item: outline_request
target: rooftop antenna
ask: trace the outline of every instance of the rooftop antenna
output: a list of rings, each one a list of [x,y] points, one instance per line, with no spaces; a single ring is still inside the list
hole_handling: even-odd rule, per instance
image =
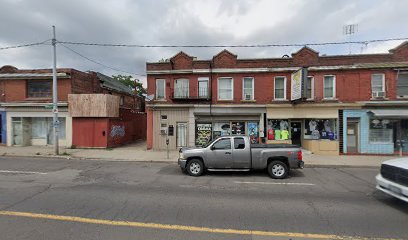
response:
[[[349,25],[344,25],[343,28],[343,35],[345,35],[348,39],[349,41],[351,38],[351,36],[358,32],[358,24],[347,24]],[[351,43],[349,43],[349,54],[351,54]]]

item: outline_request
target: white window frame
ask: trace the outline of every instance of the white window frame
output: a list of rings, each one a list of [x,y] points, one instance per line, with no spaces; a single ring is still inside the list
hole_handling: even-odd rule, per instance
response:
[[[189,98],[190,94],[190,82],[188,78],[179,78],[174,80],[174,97],[179,98]],[[177,81],[181,81],[179,80],[186,81],[187,83],[187,90],[185,95],[184,92],[186,90],[182,89],[179,93],[180,93],[180,95],[179,97],[176,93],[178,86],[177,88]]]
[[[197,80],[197,94],[199,98],[208,98],[210,96],[209,91],[209,77],[199,77]],[[200,87],[199,89],[200,84],[199,83],[201,82],[206,82],[207,86],[207,91],[206,96],[200,96]]]
[[[311,78],[311,97],[309,98],[306,99],[308,100],[313,100],[315,98],[314,87],[314,76],[307,76],[307,78]]]
[[[336,99],[336,75],[324,75],[323,78],[323,99]],[[326,97],[324,96],[325,84],[325,78],[327,77],[333,77],[333,90],[332,95],[334,96],[330,97]]]
[[[234,79],[231,77],[220,77],[219,79],[218,77],[217,84],[217,100],[222,101],[232,101],[234,98]],[[232,87],[231,91],[232,89],[231,96],[233,98],[229,99],[220,99],[220,95],[219,93],[220,87],[219,82],[220,80],[224,80],[226,79],[230,79],[232,83],[231,84],[231,89]]]
[[[158,100],[165,100],[166,98],[166,79],[156,79],[156,94],[155,99]],[[164,86],[163,87],[164,91],[163,98],[158,98],[158,84],[161,80],[162,81]]]
[[[247,100],[245,97],[245,87],[244,85],[245,79],[250,79],[252,80],[251,89],[252,89],[251,94],[251,99],[248,100],[254,100],[255,99],[254,92],[254,77],[243,77],[242,82],[242,100]]]
[[[275,76],[274,79],[274,100],[286,100],[287,98],[286,94],[287,88],[287,80],[286,76]],[[283,78],[284,80],[284,98],[276,98],[276,79],[278,78]]]
[[[373,76],[376,75],[381,75],[382,77],[382,90],[380,91],[385,92],[385,74],[383,73],[373,73],[375,74],[371,74],[371,90],[372,94],[374,92],[373,89]]]

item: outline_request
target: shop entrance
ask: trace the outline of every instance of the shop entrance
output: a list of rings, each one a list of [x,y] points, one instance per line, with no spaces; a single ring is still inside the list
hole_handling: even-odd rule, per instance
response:
[[[358,130],[359,122],[357,121],[348,121],[347,124],[347,153],[358,153],[358,149],[359,129]]]
[[[291,128],[291,136],[292,144],[299,146],[301,146],[301,122],[293,121],[292,120],[290,124]]]
[[[187,123],[177,123],[176,137],[177,141],[177,147],[186,147],[187,145]]]

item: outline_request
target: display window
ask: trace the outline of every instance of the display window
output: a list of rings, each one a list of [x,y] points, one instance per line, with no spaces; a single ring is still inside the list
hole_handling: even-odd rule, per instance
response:
[[[304,139],[310,139],[317,140],[322,139],[333,140],[337,139],[337,133],[336,135],[337,130],[336,125],[336,119],[305,119]]]
[[[267,124],[267,128],[268,140],[288,140],[290,139],[289,124],[289,120],[287,119],[268,119]]]
[[[369,137],[369,141],[372,143],[392,143],[393,141],[393,121],[392,121],[388,119],[382,119],[372,118],[370,120]]]
[[[212,124],[210,123],[197,123],[196,126],[196,146],[206,146],[212,139]]]

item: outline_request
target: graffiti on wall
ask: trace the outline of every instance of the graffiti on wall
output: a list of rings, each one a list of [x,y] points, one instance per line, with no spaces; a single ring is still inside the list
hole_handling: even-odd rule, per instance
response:
[[[125,135],[125,126],[116,125],[112,125],[110,135],[113,138],[124,137]]]

